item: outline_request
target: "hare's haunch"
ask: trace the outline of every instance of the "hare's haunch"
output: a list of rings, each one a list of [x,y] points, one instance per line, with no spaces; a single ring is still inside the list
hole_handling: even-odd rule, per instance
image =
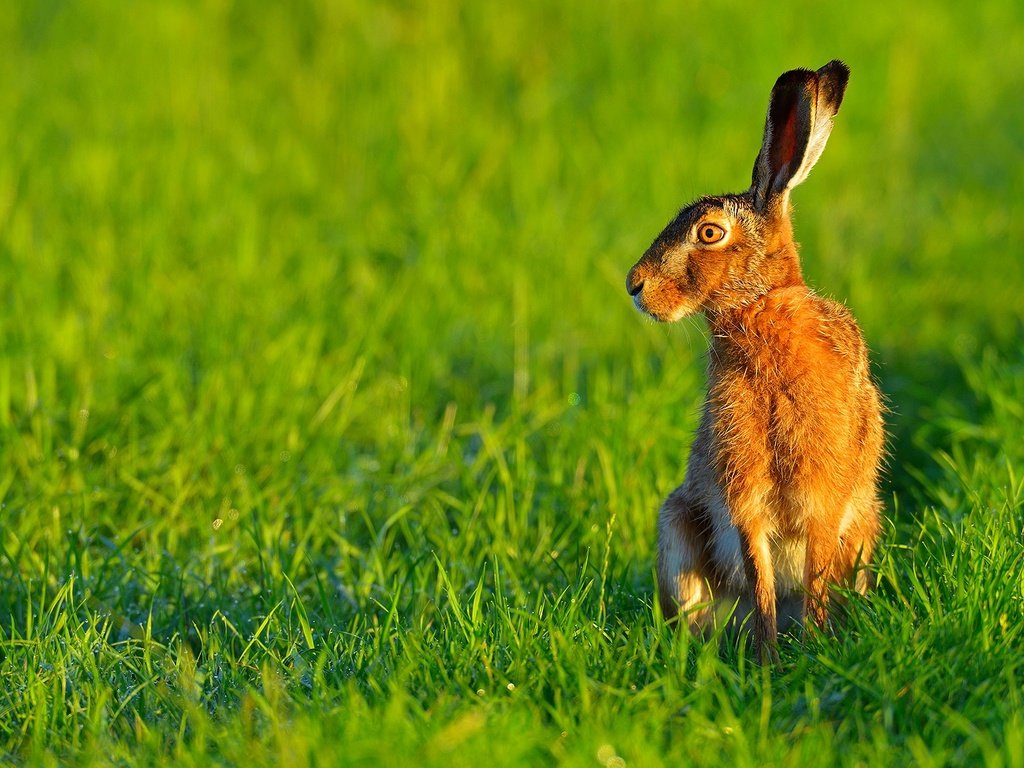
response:
[[[683,483],[665,501],[659,517],[658,581],[661,606],[667,618],[682,617],[697,632],[714,627],[731,609],[738,619],[751,615],[754,644],[762,655],[774,655],[778,623],[802,615],[823,627],[828,619],[829,584],[847,584],[862,592],[869,587],[868,572],[857,568],[870,560],[879,531],[878,473],[885,440],[880,396],[870,374],[867,348],[854,318],[843,305],[816,295],[804,284],[790,219],[789,190],[804,180],[823,151],[846,88],[850,70],[834,60],[817,71],[794,70],[781,74],[772,90],[761,150],[755,162],[751,187],[744,193],[702,198],[680,211],[627,275],[627,289],[639,309],[666,323],[702,311],[711,329],[708,394]]]

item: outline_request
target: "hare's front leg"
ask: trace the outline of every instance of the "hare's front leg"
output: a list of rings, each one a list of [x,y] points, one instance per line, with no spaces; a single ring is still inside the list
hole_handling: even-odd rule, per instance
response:
[[[755,654],[763,661],[778,661],[777,640],[777,610],[774,569],[769,542],[769,532],[760,516],[745,519],[741,516],[736,526],[740,536],[744,566],[749,586],[752,591],[754,607],[752,632]]]
[[[821,630],[826,627],[828,616],[829,587],[833,579],[833,566],[840,552],[839,521],[836,516],[826,516],[810,514],[807,523],[807,540],[804,571],[804,621],[812,620]]]

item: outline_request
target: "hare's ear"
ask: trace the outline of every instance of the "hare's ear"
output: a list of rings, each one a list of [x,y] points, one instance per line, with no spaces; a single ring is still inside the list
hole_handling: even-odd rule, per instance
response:
[[[803,69],[792,70],[782,74],[773,86],[766,122],[762,147],[754,166],[751,191],[756,209],[763,211],[786,198],[790,189],[803,181],[823,151],[832,127],[832,119],[838,112],[849,77],[849,68],[843,63],[835,59],[815,72]]]

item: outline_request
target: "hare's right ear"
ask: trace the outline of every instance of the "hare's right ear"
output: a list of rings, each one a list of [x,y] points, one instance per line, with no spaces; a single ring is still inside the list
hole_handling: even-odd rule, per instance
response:
[[[815,72],[804,69],[791,70],[782,74],[773,86],[766,122],[762,147],[754,166],[751,191],[756,209],[763,212],[786,200],[790,189],[803,181],[823,151],[832,127],[832,119],[839,111],[849,76],[849,68],[841,61],[833,60]]]

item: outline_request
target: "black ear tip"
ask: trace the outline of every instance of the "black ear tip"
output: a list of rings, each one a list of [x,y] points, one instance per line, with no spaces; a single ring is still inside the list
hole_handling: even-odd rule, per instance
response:
[[[781,74],[777,79],[773,89],[775,91],[782,91],[786,89],[796,89],[805,88],[814,81],[815,73],[806,69],[800,68],[787,71]]]
[[[847,77],[849,76],[850,70],[848,65],[840,59],[833,59],[818,70],[818,74],[831,74],[834,76],[843,73]]]
[[[817,71],[819,79],[819,94],[823,94],[830,102],[834,102],[837,108],[843,97],[850,75],[850,68],[840,60],[836,59],[829,62]]]
[[[829,62],[817,71],[818,77],[823,77],[832,81],[841,89],[845,87],[850,75],[850,68],[841,60],[836,59]]]

